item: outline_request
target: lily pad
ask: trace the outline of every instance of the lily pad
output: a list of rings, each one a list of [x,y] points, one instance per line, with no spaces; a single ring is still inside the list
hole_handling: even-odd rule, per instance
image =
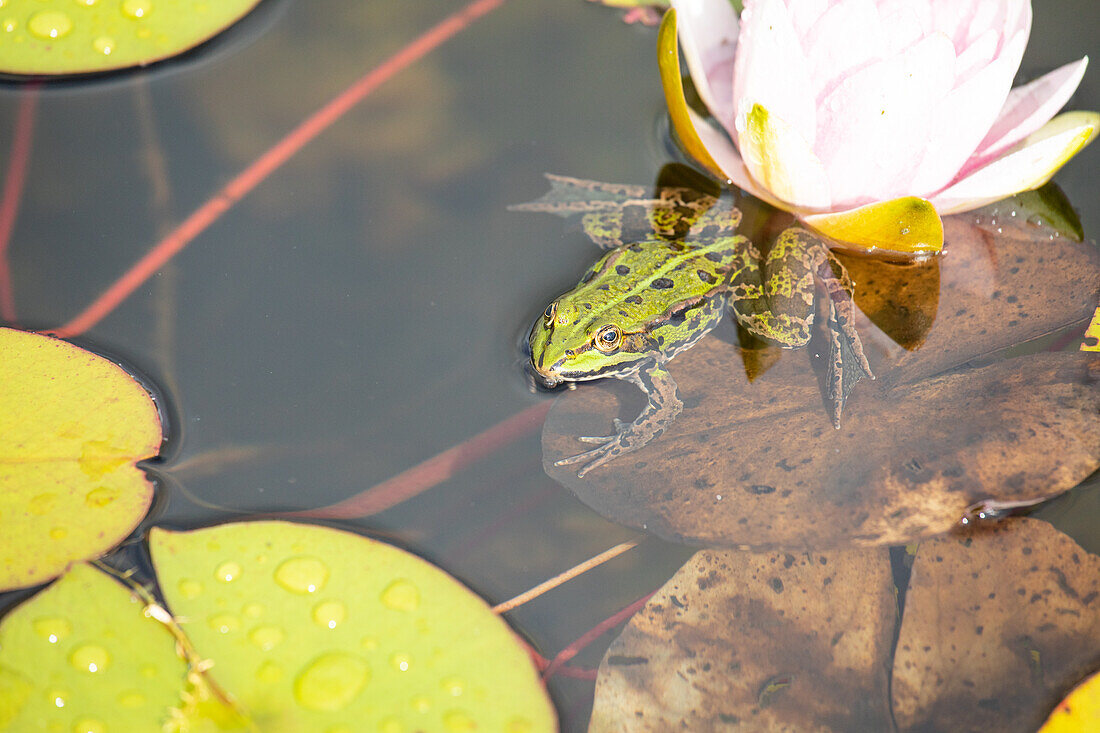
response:
[[[1100,666],[1100,557],[1087,553],[1071,539],[1040,520],[1021,519],[985,530],[936,539],[920,546],[913,566],[895,658],[892,690],[895,719],[902,730],[999,731],[1035,731],[1063,696],[1090,671]]]
[[[901,544],[950,530],[974,504],[988,499],[1006,503],[1037,501],[1070,489],[1100,466],[1100,391],[1089,381],[1088,364],[1096,358],[1077,354],[1037,354],[882,391],[853,390],[840,431],[833,429],[823,408],[817,380],[803,359],[786,358],[751,384],[728,366],[738,362],[737,348],[711,339],[678,358],[680,393],[689,405],[662,436],[637,452],[579,478],[574,471],[553,462],[578,451],[575,436],[596,434],[615,414],[629,414],[635,403],[622,410],[608,391],[594,390],[586,397],[560,399],[547,418],[543,441],[546,471],[604,516],[672,540],[712,546],[788,547]]]
[[[1100,561],[1044,522],[1023,518],[923,543],[917,549],[901,619],[896,618],[889,555],[884,549],[792,554],[705,550],[695,555],[635,616],[609,648],[599,669],[591,730],[669,730],[685,719],[690,730],[715,730],[735,725],[754,730],[1033,731],[1068,690],[1100,661]]]
[[[1071,692],[1054,710],[1040,729],[1038,733],[1075,733],[1100,729],[1100,671],[1090,677]]]
[[[0,9],[0,73],[27,75],[83,74],[144,65],[179,54],[207,40],[234,23],[251,10],[259,0],[100,0],[7,0]]]
[[[360,730],[455,730],[546,731],[554,728],[555,716],[528,655],[506,624],[479,598],[437,568],[397,548],[353,534],[320,527],[277,522],[228,524],[185,533],[154,529],[150,537],[151,552],[170,610],[190,622],[183,628],[197,651],[214,662],[210,674],[218,686],[232,694],[262,730]]]
[[[1006,348],[1088,318],[1100,294],[1100,256],[1093,245],[1062,239],[1035,241],[993,237],[960,217],[949,217],[944,255],[926,263],[895,264],[848,256],[860,309],[856,323],[877,380],[853,390],[838,432],[830,427],[811,353],[825,353],[824,345],[812,342],[807,351],[783,353],[780,362],[750,384],[739,369],[743,351],[712,336],[675,359],[669,366],[685,402],[684,412],[651,444],[579,479],[573,471],[552,464],[583,449],[576,436],[605,434],[614,417],[631,420],[641,407],[635,387],[610,380],[561,395],[550,412],[543,434],[546,471],[606,517],[671,539],[719,546],[790,547],[904,543],[949,529],[972,504],[985,500],[1036,501],[1072,487],[1100,465],[1097,390],[1086,359],[1032,356],[974,369],[964,366]]]
[[[706,550],[695,554],[632,620],[608,650],[599,668],[590,732],[621,731],[629,720],[629,731],[720,730],[740,726],[747,730],[889,730],[890,724],[887,668],[881,660],[889,654],[895,626],[895,604],[889,556],[885,550],[786,554]]]
[[[187,663],[175,653],[176,638],[163,624],[143,614],[144,603],[116,581],[85,564],[78,564],[51,586],[9,613],[0,623],[0,731],[60,730],[67,731],[158,731],[172,708],[181,705],[181,691],[186,681]]]
[[[58,339],[9,329],[0,329],[0,451],[0,590],[36,585],[57,576],[73,561],[97,557],[125,538],[145,515],[152,500],[153,486],[135,462],[155,455],[163,438],[157,409],[146,390],[117,364]]]
[[[487,730],[536,733],[555,729],[555,715],[528,654],[510,629],[484,602],[439,569],[399,549],[346,532],[282,521],[224,525],[190,532],[152,531],[149,543],[161,586],[175,617],[136,598],[117,583],[86,565],[77,566],[51,587],[13,611],[0,624],[0,730],[165,730],[216,731]],[[190,662],[189,668],[176,654],[177,647]]]

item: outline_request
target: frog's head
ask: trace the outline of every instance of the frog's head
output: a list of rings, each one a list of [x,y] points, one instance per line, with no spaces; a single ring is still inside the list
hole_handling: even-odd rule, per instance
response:
[[[546,387],[553,387],[567,381],[581,381],[622,375],[634,371],[647,356],[646,339],[643,333],[630,333],[628,325],[615,323],[593,313],[591,309],[574,302],[566,295],[551,303],[532,327],[528,341],[531,353],[530,370]]]

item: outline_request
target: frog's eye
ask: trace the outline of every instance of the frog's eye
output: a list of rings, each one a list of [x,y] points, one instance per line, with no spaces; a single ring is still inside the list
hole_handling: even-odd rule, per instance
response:
[[[556,301],[550,303],[546,308],[543,315],[546,325],[550,325],[551,321],[553,320],[556,313]]]
[[[597,349],[605,353],[610,352],[618,347],[622,339],[622,333],[618,327],[614,325],[606,325],[595,334],[594,343]]]

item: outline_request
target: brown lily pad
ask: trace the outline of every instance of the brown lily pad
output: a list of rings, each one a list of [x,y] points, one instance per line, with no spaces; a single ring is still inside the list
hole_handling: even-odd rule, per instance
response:
[[[615,731],[722,730],[739,726],[753,730],[800,731],[831,730],[887,730],[890,726],[887,667],[881,663],[890,653],[896,615],[889,556],[885,550],[788,554],[706,550],[696,554],[639,612],[608,650],[599,669],[590,732]]]
[[[788,352],[764,374],[750,353],[710,336],[669,365],[687,407],[658,440],[578,479],[572,471],[551,464],[584,449],[575,436],[606,434],[614,416],[630,421],[640,409],[639,392],[630,385],[585,386],[559,398],[543,429],[547,471],[606,517],[677,540],[727,546],[788,547],[902,543],[948,530],[970,506],[980,501],[1031,502],[1054,496],[1079,482],[1100,464],[1096,389],[1082,359],[1034,356],[972,370],[965,365],[992,359],[1005,349],[1087,319],[1100,295],[1100,253],[1095,246],[1066,239],[995,237],[962,216],[945,221],[947,242],[943,254],[925,263],[897,263],[850,256],[842,258],[856,282],[857,324],[878,382],[862,381],[850,394],[838,432],[831,429],[821,394],[821,368],[811,370],[807,353],[825,354],[825,345],[813,341],[806,351]],[[751,385],[740,365],[750,356]]]
[[[1087,318],[1100,297],[1100,251],[1091,243],[1039,236],[1029,240],[993,235],[960,216],[945,218],[945,248],[940,256],[938,312],[919,348],[909,352],[898,347],[885,350],[885,340],[870,333],[868,355],[876,375],[892,383],[902,383],[944,371],[990,353],[1042,336]],[[858,279],[856,301],[862,311],[871,314],[889,309],[892,294],[918,287],[916,283],[884,283],[878,286],[882,294],[876,297],[869,293],[861,295]],[[907,300],[931,302],[935,295],[930,291],[922,298],[912,292]],[[874,327],[861,319],[857,324],[864,334]],[[922,284],[933,288],[935,284],[929,277]],[[899,271],[902,280],[907,273]]]
[[[608,650],[599,668],[590,731],[715,731],[740,726],[745,730],[794,731],[843,730],[884,731],[891,725],[887,667],[881,661],[890,654],[895,618],[893,584],[887,550],[849,550],[826,554],[740,553],[728,550],[704,550],[694,555],[633,619]]]
[[[1073,686],[1100,664],[1100,557],[1089,554],[1044,521],[1013,518],[993,527],[975,527],[918,546],[901,619],[895,613],[895,589],[887,553],[883,548],[796,554],[701,550],[636,614],[606,652],[597,678],[591,731],[704,730],[850,731],[1033,731]],[[892,668],[891,701],[884,691]],[[891,644],[900,622],[900,638]]]
[[[973,504],[988,499],[1011,503],[1036,501],[1069,490],[1100,466],[1100,393],[1088,368],[1098,358],[1084,353],[1033,354],[891,388],[853,389],[839,431],[830,426],[817,381],[805,358],[795,353],[749,384],[737,365],[736,347],[710,338],[672,362],[686,408],[660,439],[578,479],[574,470],[552,464],[584,447],[574,436],[600,434],[613,416],[638,410],[633,399],[624,407],[605,389],[580,389],[559,399],[547,418],[543,439],[546,471],[603,515],[669,539],[713,546],[784,548],[901,544],[950,530]]]
[[[1100,666],[1100,557],[1089,554],[1068,537],[1039,520],[1021,519],[967,535],[939,538],[921,545],[914,564],[895,658],[892,690],[894,711],[899,728],[906,731],[1035,731],[1070,688]]]

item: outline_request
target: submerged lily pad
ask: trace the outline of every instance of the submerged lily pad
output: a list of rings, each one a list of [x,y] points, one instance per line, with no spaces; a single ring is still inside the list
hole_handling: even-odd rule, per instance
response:
[[[886,268],[855,258],[856,301],[875,321],[859,314],[856,323],[878,382],[861,384],[851,392],[838,432],[831,427],[810,353],[824,353],[824,346],[812,341],[808,350],[783,353],[779,363],[750,383],[741,369],[739,348],[711,336],[670,363],[686,408],[658,440],[579,479],[574,471],[552,464],[583,449],[576,436],[605,434],[614,417],[631,420],[641,407],[639,390],[622,382],[583,387],[560,396],[548,416],[543,437],[547,472],[608,518],[676,540],[723,546],[790,547],[904,543],[950,529],[972,504],[988,499],[1027,502],[1053,496],[1074,486],[1100,465],[1100,396],[1086,356],[1032,355],[973,369],[963,366],[1005,348],[1086,319],[1100,296],[1100,257],[1093,245],[1058,239],[1039,242],[993,237],[956,217],[947,219],[947,245],[936,269],[915,265]],[[893,287],[915,269],[922,276]]]
[[[893,730],[908,731],[1033,731],[1064,694],[1100,661],[1100,561],[1043,521],[1024,519],[920,544],[916,553],[895,650],[892,641],[898,627],[888,553],[881,549],[819,553],[700,551],[648,602],[606,652],[597,681],[592,730],[649,730],[669,730],[685,719],[690,730],[710,730],[739,725],[750,730]]]
[[[546,731],[554,728],[555,716],[528,655],[506,624],[481,600],[441,570],[397,548],[352,534],[320,527],[277,522],[229,524],[190,532],[152,531],[149,546],[171,612],[189,620],[184,630],[199,653],[215,662],[209,674],[248,711],[253,721],[263,730],[358,730],[451,730]]]
[[[77,0],[7,0],[0,8],[0,73],[33,75],[82,74],[143,65],[179,54],[207,40],[240,19],[257,4],[258,0]]]
[[[555,716],[528,654],[510,629],[484,602],[439,569],[399,549],[346,532],[280,521],[224,525],[190,532],[152,531],[150,545],[160,584],[176,621],[160,608],[152,612],[117,583],[83,564],[0,621],[0,731],[51,730],[150,730],[298,732],[302,731],[479,730],[533,733],[555,729]],[[190,670],[176,655],[176,640],[191,663]]]
[[[0,328],[0,477],[0,590],[36,585],[58,575],[73,561],[97,557],[127,536],[147,512],[154,488],[135,462],[155,455],[163,436],[156,407],[146,390],[118,365],[63,341],[36,334]]]
[[[785,554],[706,550],[695,554],[632,620],[608,650],[599,669],[590,731],[723,730],[735,725],[747,730],[823,730],[823,720],[834,730],[888,730],[890,726],[887,667],[881,661],[889,654],[895,626],[895,606],[889,556],[886,550]]]

